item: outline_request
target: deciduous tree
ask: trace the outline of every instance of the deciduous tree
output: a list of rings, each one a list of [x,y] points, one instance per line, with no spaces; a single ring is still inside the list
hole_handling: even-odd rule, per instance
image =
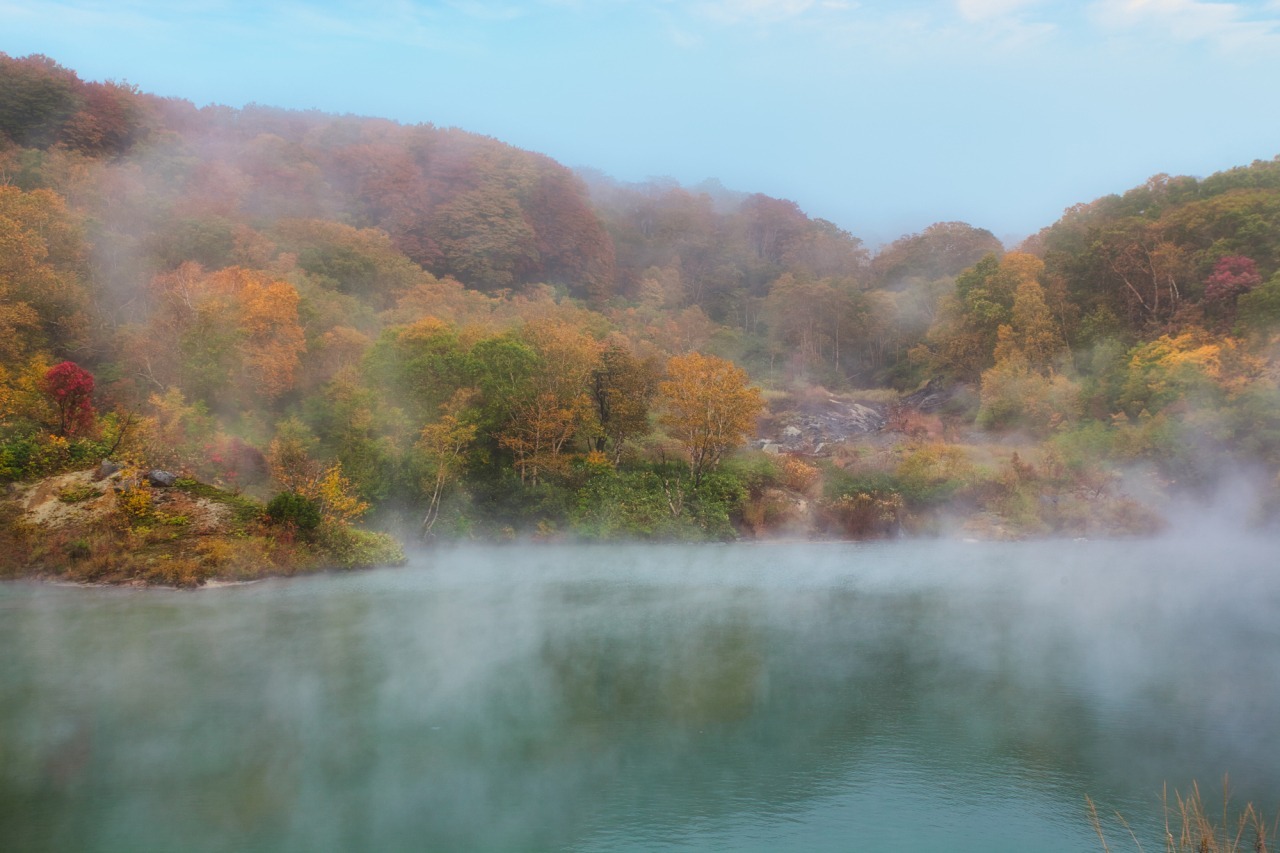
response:
[[[476,393],[470,390],[460,390],[446,406],[439,420],[422,428],[416,445],[427,461],[429,468],[428,478],[431,494],[421,526],[424,535],[429,536],[439,516],[441,497],[446,487],[456,476],[466,457],[467,452],[477,435],[477,426],[464,420],[464,414]]]
[[[704,474],[718,464],[726,452],[742,444],[754,430],[756,420],[763,410],[763,402],[758,388],[750,385],[745,371],[723,358],[695,353],[671,358],[667,364],[667,379],[658,386],[663,409],[662,423],[686,451],[695,485],[700,485]]]
[[[95,381],[92,373],[69,361],[64,361],[50,368],[44,375],[41,388],[52,404],[58,420],[57,435],[68,438],[86,435],[92,431],[96,420],[96,415],[92,402]]]

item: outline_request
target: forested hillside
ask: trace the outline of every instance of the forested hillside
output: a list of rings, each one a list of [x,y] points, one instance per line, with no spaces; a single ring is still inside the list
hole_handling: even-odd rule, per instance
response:
[[[113,459],[132,471],[158,469],[271,503],[275,534],[308,537],[365,518],[416,539],[500,534],[712,538],[740,535],[880,535],[961,527],[985,535],[1117,533],[1153,529],[1171,500],[1248,482],[1247,515],[1263,523],[1275,512],[1280,443],[1276,350],[1280,321],[1280,158],[1200,179],[1160,176],[1129,192],[1076,207],[1012,252],[981,227],[943,222],[870,253],[860,240],[786,200],[659,180],[629,185],[461,130],[252,106],[239,110],[155,97],[124,84],[90,83],[45,57],[0,57],[0,478],[23,483]],[[144,512],[81,547],[89,555],[156,525]],[[38,537],[10,512],[18,562],[31,562]],[[69,558],[56,544],[39,553],[45,567]]]

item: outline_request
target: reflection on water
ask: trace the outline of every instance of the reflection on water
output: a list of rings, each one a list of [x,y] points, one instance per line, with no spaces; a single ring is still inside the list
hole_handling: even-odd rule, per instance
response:
[[[421,556],[409,569],[274,582],[193,593],[0,585],[0,850],[88,850],[1093,850],[1098,846],[1082,810],[1085,792],[1156,840],[1160,787],[1216,782],[1227,771],[1238,794],[1271,808],[1280,793],[1280,620],[1280,590],[1269,541],[1107,543],[588,547],[481,547]]]

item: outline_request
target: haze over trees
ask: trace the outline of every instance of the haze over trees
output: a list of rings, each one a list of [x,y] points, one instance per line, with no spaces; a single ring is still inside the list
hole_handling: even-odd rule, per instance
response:
[[[803,494],[823,509],[827,532],[864,536],[895,531],[950,507],[1020,533],[1083,530],[1105,516],[1105,530],[1141,529],[1149,522],[1121,487],[1136,470],[1168,489],[1209,489],[1227,472],[1248,470],[1263,495],[1259,513],[1273,513],[1280,466],[1280,398],[1275,357],[1280,325],[1280,159],[1201,178],[1157,176],[1142,187],[1076,207],[1012,252],[981,227],[945,221],[871,252],[860,240],[784,199],[660,180],[629,185],[456,129],[252,106],[237,110],[153,97],[124,84],[87,82],[46,57],[0,58],[0,477],[26,481],[118,455],[281,500],[276,512],[301,520],[307,500],[329,521],[366,517],[439,537],[532,531],[590,536],[722,537],[769,530]],[[887,426],[864,446],[733,454],[796,413],[834,398],[876,406]]]

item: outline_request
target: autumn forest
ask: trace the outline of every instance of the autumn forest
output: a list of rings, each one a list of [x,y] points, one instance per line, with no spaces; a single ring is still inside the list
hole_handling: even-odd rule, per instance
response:
[[[789,201],[708,184],[624,183],[457,129],[253,106],[238,110],[152,96],[126,84],[88,82],[46,57],[0,57],[0,478],[6,483],[0,572],[191,585],[213,578],[398,561],[402,547],[471,538],[684,539],[965,534],[985,538],[1128,535],[1176,524],[1179,510],[1230,495],[1246,525],[1274,524],[1280,504],[1280,157],[1202,178],[1155,176],[1142,186],[1076,206],[1015,248],[975,225],[944,221],[872,251],[857,238]]]

